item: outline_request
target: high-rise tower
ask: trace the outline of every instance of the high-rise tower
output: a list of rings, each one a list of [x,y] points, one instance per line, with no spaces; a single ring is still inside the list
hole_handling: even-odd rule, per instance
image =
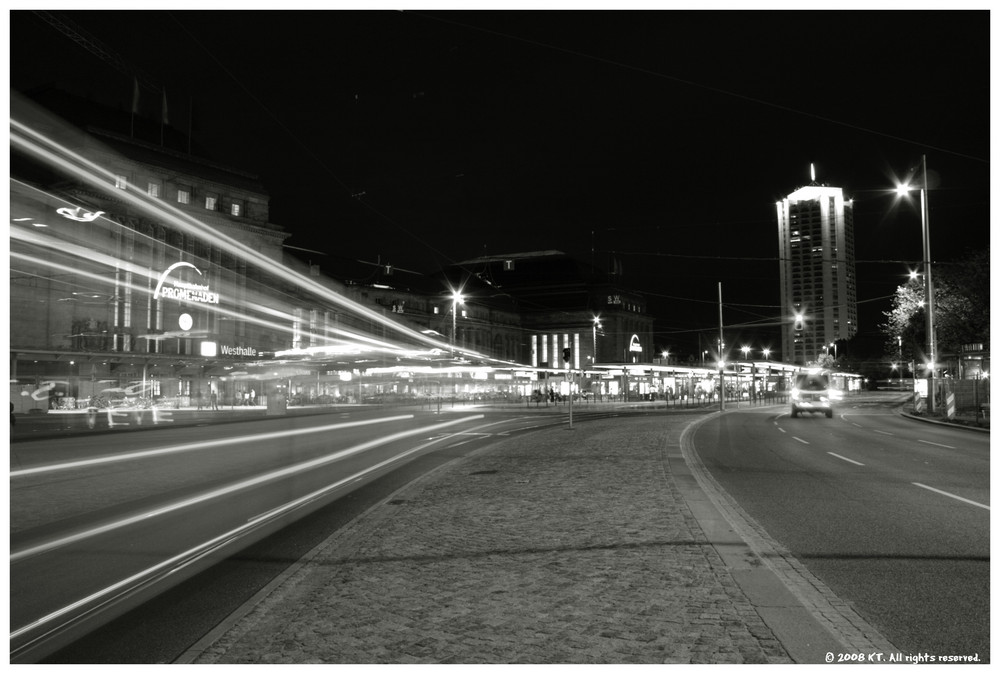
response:
[[[816,362],[822,355],[833,352],[830,345],[838,340],[851,338],[857,331],[857,303],[855,265],[853,202],[844,198],[842,188],[817,184],[813,170],[811,184],[798,189],[776,204],[779,236],[781,300],[783,309],[782,356],[783,361],[805,365]]]

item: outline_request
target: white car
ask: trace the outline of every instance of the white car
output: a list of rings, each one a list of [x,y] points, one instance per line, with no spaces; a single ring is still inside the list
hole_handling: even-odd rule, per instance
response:
[[[828,372],[822,371],[809,371],[800,373],[795,376],[795,383],[791,393],[791,417],[796,418],[800,412],[821,413],[832,419],[834,394],[831,388],[831,379]]]

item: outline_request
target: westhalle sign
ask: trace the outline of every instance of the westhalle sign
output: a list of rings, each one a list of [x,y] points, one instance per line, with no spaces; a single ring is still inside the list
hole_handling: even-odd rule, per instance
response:
[[[242,356],[257,357],[259,354],[256,348],[245,346],[238,346],[220,345],[219,350],[222,355],[231,356]]]
[[[169,276],[176,269],[182,267],[189,267],[195,270],[200,276],[202,272],[194,265],[188,262],[181,261],[173,264],[160,275],[159,280],[153,295],[154,299],[164,298],[182,301],[210,304],[219,304],[219,293],[211,292],[208,285],[190,283],[176,279],[172,279],[170,285],[166,285]]]

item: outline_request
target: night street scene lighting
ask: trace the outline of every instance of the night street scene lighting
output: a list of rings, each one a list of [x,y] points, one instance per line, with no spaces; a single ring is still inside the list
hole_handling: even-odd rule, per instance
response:
[[[9,10],[8,361],[9,396],[9,658],[12,664],[140,665],[789,664],[991,662],[990,252],[991,12],[975,2],[952,10],[671,8],[323,7],[41,9],[24,3]],[[915,230],[918,191],[923,242]]]

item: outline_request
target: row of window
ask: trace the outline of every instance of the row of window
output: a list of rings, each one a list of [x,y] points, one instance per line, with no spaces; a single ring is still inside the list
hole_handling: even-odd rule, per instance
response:
[[[178,204],[191,205],[194,192],[192,186],[178,186],[176,198]],[[211,211],[221,211],[222,202],[218,194],[208,193],[204,197],[204,209]],[[238,199],[229,199],[227,211],[231,216],[238,217],[243,216],[245,212],[244,204]],[[146,194],[153,198],[161,198],[161,184],[153,181],[147,182]],[[128,190],[128,179],[125,175],[115,174],[115,188],[123,190]]]

